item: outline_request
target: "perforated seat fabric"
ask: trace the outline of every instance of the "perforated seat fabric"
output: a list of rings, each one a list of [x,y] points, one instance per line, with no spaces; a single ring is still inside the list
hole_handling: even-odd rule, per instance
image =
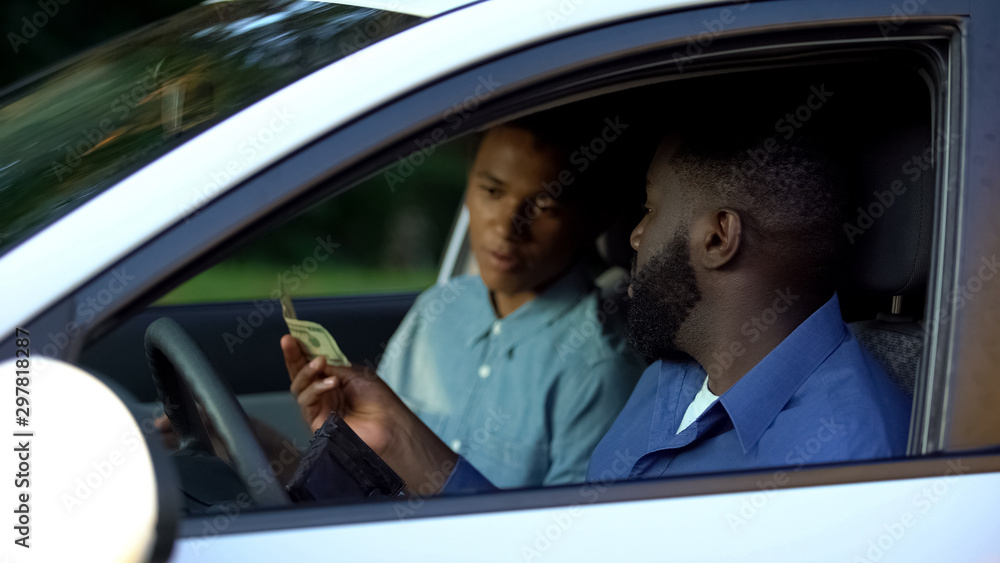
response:
[[[874,358],[896,384],[909,395],[913,395],[915,382],[923,347],[923,335],[914,323],[888,323],[877,320],[849,323],[850,328],[858,340]]]

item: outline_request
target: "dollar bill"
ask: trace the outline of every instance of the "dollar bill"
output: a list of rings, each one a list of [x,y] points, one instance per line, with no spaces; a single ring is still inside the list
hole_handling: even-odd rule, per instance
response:
[[[280,301],[283,316],[286,320],[291,319],[297,319],[297,315],[296,313],[290,297],[284,290],[283,286],[279,275]]]
[[[340,349],[336,341],[323,326],[317,323],[298,319],[290,297],[284,290],[279,277],[280,297],[283,317],[289,329],[289,333],[300,341],[307,350],[310,360],[318,356],[326,356],[328,365],[343,366],[351,366],[350,362]]]

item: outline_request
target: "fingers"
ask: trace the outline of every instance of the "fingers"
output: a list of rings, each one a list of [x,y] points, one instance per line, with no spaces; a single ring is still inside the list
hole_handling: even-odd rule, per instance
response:
[[[294,337],[290,335],[283,335],[280,341],[280,344],[285,361],[286,366],[290,379],[293,379],[308,362],[308,358],[300,342]]]
[[[297,395],[296,399],[300,407],[309,407],[320,403],[322,395],[337,386],[337,378],[333,377],[329,377],[322,380],[313,382],[305,387]]]
[[[318,379],[325,377],[329,375],[324,372],[330,368],[326,364],[326,359],[323,357],[317,357],[310,362],[304,363],[296,373],[292,380],[290,388],[291,392],[297,396],[307,387]]]
[[[325,371],[328,376],[335,376],[345,385],[358,381],[369,381],[380,380],[377,375],[372,369],[355,364],[351,366],[326,366]]]
[[[176,434],[173,432],[171,424],[166,415],[162,415],[154,420],[154,425],[159,432],[164,444],[168,449],[175,450],[178,446],[178,442]]]
[[[154,427],[161,432],[167,432],[172,431],[172,427],[170,421],[164,413],[154,420]]]

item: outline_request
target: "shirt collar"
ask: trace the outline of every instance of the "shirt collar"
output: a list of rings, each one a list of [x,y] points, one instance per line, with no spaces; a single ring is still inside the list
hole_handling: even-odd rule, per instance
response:
[[[725,393],[719,399],[732,421],[744,451],[751,449],[805,380],[834,350],[844,339],[846,331],[841,315],[838,296],[834,296],[812,314],[775,348]]]
[[[500,334],[505,335],[504,339],[509,346],[532,335],[539,330],[555,321],[569,310],[594,288],[593,281],[583,264],[577,264],[544,291],[502,319],[498,318],[493,308],[488,289],[478,277],[473,299],[478,303],[470,311],[473,319],[467,346],[472,346],[479,340],[488,336],[494,329],[497,323],[501,325]]]
[[[670,362],[662,360],[659,363],[659,374],[648,443],[648,451],[652,451],[685,445],[693,441],[696,435],[691,433],[691,427],[680,433],[676,432],[687,408],[694,399],[705,377],[705,372],[697,362]]]

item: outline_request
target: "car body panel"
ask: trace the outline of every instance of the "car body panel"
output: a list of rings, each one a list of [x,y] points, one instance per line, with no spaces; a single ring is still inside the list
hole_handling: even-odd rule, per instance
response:
[[[174,561],[261,560],[265,558],[304,559],[332,550],[340,557],[385,561],[434,561],[453,558],[480,561],[818,561],[986,561],[1000,552],[1000,536],[996,536],[992,509],[981,502],[983,497],[996,498],[1000,495],[1000,473],[959,474],[964,466],[959,463],[932,478],[771,490],[780,474],[762,475],[760,491],[594,505],[602,493],[600,485],[585,485],[576,490],[577,503],[564,507],[349,525],[222,535],[215,534],[240,518],[201,519],[201,533],[182,538],[176,543]],[[420,502],[399,501],[395,509],[402,515],[420,511]],[[961,543],[941,538],[962,538]]]
[[[995,408],[1000,393],[1000,347],[997,343],[1000,332],[1000,292],[997,288],[1000,263],[1000,225],[995,218],[1000,202],[1000,97],[1000,54],[996,39],[1000,31],[1000,3],[978,0],[974,4],[974,16],[968,23],[967,63],[973,71],[968,73],[964,85],[966,89],[960,135],[965,140],[962,164],[954,168],[948,180],[964,187],[953,195],[959,198],[959,235],[948,242],[962,258],[953,270],[946,272],[948,283],[941,298],[941,309],[947,313],[939,320],[954,341],[952,363],[955,376],[949,386],[949,416],[941,421],[943,428],[939,444],[943,449],[955,451],[991,447],[1000,442],[1000,409]]]

